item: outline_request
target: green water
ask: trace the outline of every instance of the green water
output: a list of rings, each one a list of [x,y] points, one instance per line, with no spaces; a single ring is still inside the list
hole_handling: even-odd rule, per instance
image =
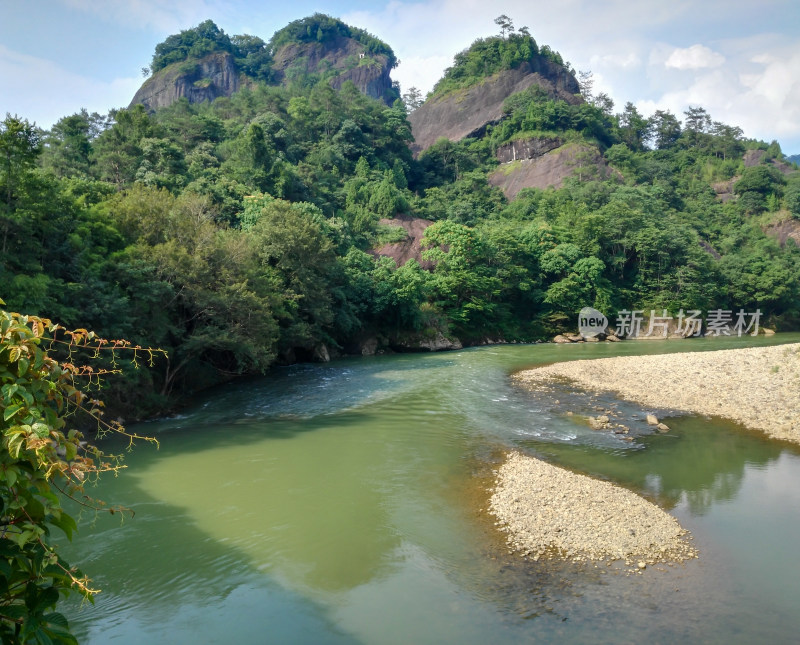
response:
[[[513,386],[508,375],[517,369],[554,361],[615,355],[715,349],[800,340],[800,334],[773,339],[726,339],[605,344],[485,347],[451,353],[386,356],[284,368],[265,378],[235,383],[213,391],[176,418],[141,425],[135,430],[159,436],[160,451],[141,444],[127,459],[128,471],[102,481],[94,495],[135,509],[134,519],[84,516],[78,538],[64,550],[103,590],[93,605],[70,605],[70,618],[83,643],[318,643],[721,642],[795,642],[800,629],[800,568],[795,553],[800,521],[800,450],[717,420],[667,414],[669,434],[650,434],[639,407],[612,398],[559,390],[535,394]],[[667,507],[692,534],[701,558],[676,567],[650,568],[641,575],[627,575],[618,567],[597,568],[563,563],[528,563],[506,552],[490,521],[480,511],[487,474],[509,446],[624,485]],[[629,443],[578,424],[565,410],[589,413],[607,407],[629,420],[636,441]]]

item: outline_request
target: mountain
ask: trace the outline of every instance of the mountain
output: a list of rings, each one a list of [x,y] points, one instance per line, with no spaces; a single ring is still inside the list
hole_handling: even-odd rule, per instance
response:
[[[309,87],[321,80],[327,80],[336,90],[349,80],[364,94],[390,105],[399,96],[390,79],[390,70],[397,65],[397,59],[389,46],[361,29],[351,27],[335,18],[320,14],[295,21],[275,33],[268,44],[258,37],[247,35],[229,37],[209,19],[196,27],[171,36],[157,46],[149,70],[152,74],[137,91],[130,105],[141,104],[151,111],[169,106],[182,97],[193,103],[210,101],[223,96],[229,97],[242,88],[259,81],[272,85]]]
[[[409,115],[415,140],[412,149],[417,155],[443,137],[455,142],[467,137],[478,135],[490,124],[497,123],[503,116],[504,101],[511,95],[535,85],[543,89],[549,98],[563,100],[573,105],[583,101],[579,95],[579,86],[574,76],[563,66],[538,54],[533,54],[529,60],[522,61],[516,68],[500,70],[467,87],[458,87],[452,90],[435,93]]]

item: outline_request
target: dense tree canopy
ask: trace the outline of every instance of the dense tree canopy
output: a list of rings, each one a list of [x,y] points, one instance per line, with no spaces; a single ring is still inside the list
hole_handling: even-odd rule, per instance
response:
[[[10,114],[0,125],[0,294],[13,308],[169,349],[169,359],[147,375],[128,375],[137,385],[109,393],[121,410],[142,414],[169,404],[173,397],[237,374],[264,370],[278,361],[344,349],[375,333],[389,340],[398,332],[433,327],[469,342],[488,337],[531,340],[562,330],[579,308],[760,308],[773,323],[791,326],[798,321],[800,253],[791,238],[782,249],[764,230],[800,215],[800,180],[783,166],[778,145],[745,140],[740,129],[714,121],[704,108],[692,107],[681,119],[663,110],[646,119],[630,102],[615,115],[611,101],[588,90],[585,102],[566,103],[535,85],[506,99],[503,118],[477,138],[438,142],[414,160],[410,152],[411,133],[403,103],[388,107],[363,95],[349,82],[338,91],[322,81],[288,88],[255,82],[230,97],[198,105],[182,100],[151,115],[140,106],[100,115],[82,112],[62,118],[47,133]],[[259,67],[277,46],[349,36],[370,47],[370,38],[334,19],[319,14],[291,23],[267,44],[253,36],[228,37],[210,21],[171,37],[157,49],[157,67],[210,48],[222,49]],[[500,145],[539,138],[557,146],[578,144],[586,157],[560,190],[525,189],[511,203],[489,181]],[[540,55],[563,61],[502,15],[499,37],[480,40],[460,55],[441,83],[459,86]],[[422,259],[402,265],[369,254],[377,245],[405,240],[403,229],[385,223],[397,215],[431,219]],[[601,155],[615,172],[591,172]],[[730,199],[716,198],[725,185]]]

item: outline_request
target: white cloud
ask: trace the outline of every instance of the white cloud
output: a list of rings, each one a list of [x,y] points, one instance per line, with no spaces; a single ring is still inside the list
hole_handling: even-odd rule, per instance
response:
[[[29,120],[44,128],[48,128],[60,118],[76,112],[82,108],[103,113],[112,108],[127,106],[141,83],[142,78],[117,78],[109,82],[105,82],[68,72],[51,61],[19,53],[0,45],[0,75],[8,97],[15,97],[1,106],[3,110]]]
[[[680,118],[689,105],[704,107],[715,120],[742,127],[746,136],[766,140],[776,138],[795,142],[800,140],[800,52],[791,47],[763,53],[744,61],[755,67],[746,73],[740,71],[743,63],[731,64],[712,70],[702,70],[695,73],[691,82],[678,89],[666,92],[656,99],[639,100],[636,105],[643,113],[650,114],[657,109],[668,109]]]
[[[669,56],[665,62],[665,67],[683,70],[694,70],[698,69],[720,67],[725,61],[725,57],[718,53],[703,45],[696,44],[684,49],[675,49]]]

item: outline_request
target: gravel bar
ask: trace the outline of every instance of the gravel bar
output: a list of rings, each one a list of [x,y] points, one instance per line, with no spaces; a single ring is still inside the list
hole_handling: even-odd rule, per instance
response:
[[[624,398],[644,405],[728,418],[754,429],[760,430],[774,438],[800,443],[800,343],[765,347],[641,356],[630,356],[566,362],[520,372],[513,377],[519,382],[533,387],[547,383],[557,378],[565,378],[586,389],[612,391]]]
[[[508,536],[508,547],[538,561],[542,556],[588,562],[620,560],[644,570],[648,564],[680,562],[697,556],[697,552],[688,542],[688,534],[673,517],[654,504],[634,493],[613,484],[569,471],[514,451],[497,472],[496,485],[488,507]]]

